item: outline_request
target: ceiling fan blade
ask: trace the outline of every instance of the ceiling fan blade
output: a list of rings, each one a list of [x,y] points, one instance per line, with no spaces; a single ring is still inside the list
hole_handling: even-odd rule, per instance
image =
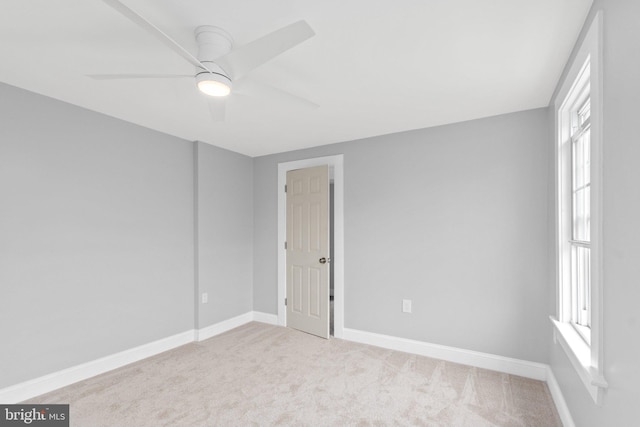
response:
[[[244,79],[235,84],[234,89],[234,93],[239,94],[246,94],[252,96],[270,100],[270,102],[278,101],[287,103],[302,108],[313,110],[319,108],[320,106],[310,100],[292,93],[286,90],[261,82],[259,82],[254,79]]]
[[[193,78],[193,75],[186,75],[164,74],[94,74],[85,76],[97,80],[110,80],[133,79],[152,79],[156,78],[160,79],[183,78]]]
[[[197,58],[161,30],[136,12],[118,0],[104,0],[102,1],[117,11],[137,25],[142,28],[155,37],[175,52],[193,65],[202,68],[207,71],[211,72],[211,70],[201,63]]]
[[[277,56],[292,48],[315,35],[315,33],[306,21],[301,20],[266,35],[243,46],[234,49],[228,54],[218,58],[215,62],[227,72],[231,74],[234,79],[240,78],[247,73]]]
[[[226,98],[208,98],[208,104],[211,117],[214,122],[224,122],[226,118]]]

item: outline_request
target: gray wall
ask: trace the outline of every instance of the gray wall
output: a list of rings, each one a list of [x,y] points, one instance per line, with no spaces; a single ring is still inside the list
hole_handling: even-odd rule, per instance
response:
[[[604,198],[603,214],[604,246],[604,375],[609,384],[602,407],[595,405],[580,381],[562,349],[557,345],[551,345],[550,362],[576,424],[580,426],[636,426],[640,419],[640,319],[640,228],[637,223],[640,216],[640,198],[638,188],[640,181],[640,147],[637,128],[640,98],[640,2],[628,0],[604,1],[596,0],[585,25],[587,30],[596,11],[603,10],[604,128],[603,140],[604,158],[603,170]]]
[[[249,157],[203,143],[197,143],[196,149],[197,169],[197,222],[198,258],[197,271],[198,295],[208,292],[208,303],[202,304],[200,300],[196,302],[198,308],[197,327],[202,328],[252,310],[252,287],[253,209],[253,161]]]
[[[23,90],[0,83],[0,331],[0,389],[194,328],[201,328],[252,311],[253,182],[251,158],[202,143],[191,143]],[[200,304],[199,293],[208,291],[209,303]]]
[[[0,83],[0,388],[118,352],[193,328],[193,156],[191,143]]]
[[[539,362],[547,362],[550,332],[548,326],[549,303],[547,210],[549,143],[547,109],[540,109],[496,117],[262,157],[254,158],[254,310],[277,313],[277,162],[343,153],[345,174],[345,327]],[[403,314],[400,307],[402,298],[413,299],[413,314]]]

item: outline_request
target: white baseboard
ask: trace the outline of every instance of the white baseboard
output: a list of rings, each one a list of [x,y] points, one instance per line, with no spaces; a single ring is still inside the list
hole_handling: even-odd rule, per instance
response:
[[[238,327],[250,322],[255,321],[268,324],[277,325],[278,320],[277,315],[254,311],[252,311],[200,329],[196,331],[195,340],[200,341],[210,338]]]
[[[575,427],[571,414],[550,365],[516,359],[463,349],[385,335],[345,328],[343,339],[384,348],[415,354],[496,371],[543,381],[546,381],[564,427]]]
[[[247,323],[254,321],[270,324],[277,324],[277,315],[252,311],[198,330],[191,330],[98,359],[4,388],[0,390],[0,403],[7,404],[14,404],[72,384],[126,365],[195,341],[201,341],[230,330]]]
[[[248,312],[243,314],[217,323],[197,330],[195,337],[196,341],[202,341],[233,329],[253,321],[253,312]]]
[[[548,365],[539,363],[526,361],[479,352],[402,338],[345,328],[343,339],[376,346],[434,358],[520,376],[544,381],[547,377],[547,369]]]
[[[253,320],[259,322],[268,324],[273,325],[278,325],[278,316],[274,314],[272,314],[261,312],[253,311]]]
[[[546,381],[551,394],[564,427],[575,427],[575,424],[558,383],[552,370],[549,366],[547,372],[547,377]]]
[[[17,403],[106,372],[155,355],[194,341],[194,329],[184,332],[98,359],[11,386],[0,390],[0,402],[7,404]]]
[[[0,390],[0,402],[4,404],[17,403],[152,356],[191,342],[207,339],[253,321],[274,325],[278,325],[278,315],[252,311],[198,330],[191,330],[92,361],[5,388]],[[344,328],[343,339],[376,346],[497,371],[539,380],[546,381],[564,426],[575,427],[574,423],[559,386],[551,369],[548,365],[462,349],[357,330]]]

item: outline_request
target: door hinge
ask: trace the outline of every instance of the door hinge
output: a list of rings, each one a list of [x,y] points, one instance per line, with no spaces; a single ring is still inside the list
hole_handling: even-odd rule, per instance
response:
[[[286,251],[287,247],[287,243],[285,240],[284,244],[284,248]]]
[[[285,194],[287,191],[287,186],[285,183],[284,188]]]
[[[285,298],[285,306],[287,306],[287,298]]]

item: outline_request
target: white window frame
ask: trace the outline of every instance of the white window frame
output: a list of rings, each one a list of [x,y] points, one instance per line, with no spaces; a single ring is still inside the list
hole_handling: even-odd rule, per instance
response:
[[[601,404],[604,391],[608,386],[604,377],[603,356],[603,346],[602,299],[603,295],[602,222],[602,53],[602,11],[595,16],[564,81],[557,95],[554,107],[556,122],[555,143],[556,221],[556,255],[557,317],[551,317],[554,327],[554,343],[558,341],[596,404]],[[590,130],[591,144],[591,202],[590,206],[591,222],[590,232],[591,286],[590,340],[585,339],[572,322],[572,306],[570,272],[569,241],[571,222],[571,162],[570,131],[572,124],[571,115],[583,96],[580,92],[589,85],[591,108]]]
[[[587,249],[591,253],[591,238],[582,239],[575,235],[576,195],[575,182],[577,178],[576,173],[577,154],[576,145],[584,140],[584,136],[591,131],[589,118],[582,124],[581,113],[590,97],[590,60],[584,65],[572,89],[561,107],[558,123],[560,124],[560,140],[569,147],[560,149],[562,158],[559,166],[561,171],[570,171],[571,177],[563,182],[563,178],[569,178],[565,172],[561,172],[559,194],[561,194],[561,210],[563,217],[560,224],[560,232],[562,244],[560,255],[560,261],[564,272],[567,266],[571,268],[570,277],[563,273],[563,281],[567,279],[571,282],[571,290],[569,298],[571,303],[570,317],[569,321],[585,341],[590,346],[591,332],[590,323],[591,315],[590,302],[586,308],[586,314],[579,308],[580,298],[578,294],[591,294],[590,278],[585,290],[577,283],[573,252],[582,249]],[[563,291],[563,298],[568,295]],[[591,268],[586,275],[590,276]],[[561,318],[566,319],[566,315]]]

